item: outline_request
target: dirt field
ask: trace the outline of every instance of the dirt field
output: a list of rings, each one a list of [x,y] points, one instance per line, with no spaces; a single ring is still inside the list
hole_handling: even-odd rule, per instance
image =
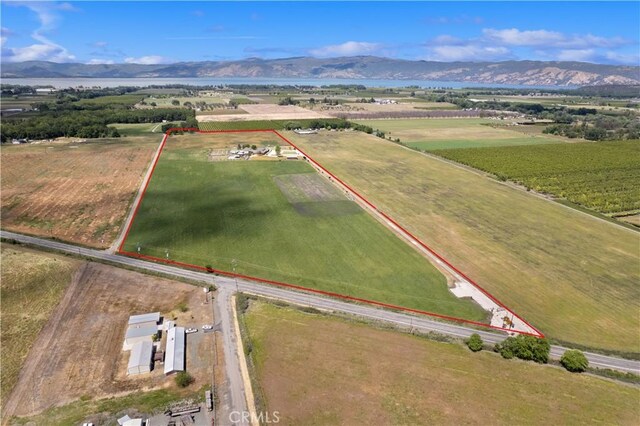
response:
[[[115,139],[100,139],[82,143],[56,143],[2,147],[1,158],[3,168],[1,187],[2,227],[8,230],[64,240],[94,247],[106,248],[114,240],[160,139],[159,135],[155,136]]]
[[[145,275],[96,263],[85,263],[79,270],[43,331],[38,337],[25,363],[19,380],[5,407],[5,415],[32,415],[53,406],[59,406],[84,397],[96,399],[145,390],[175,387],[173,379],[164,376],[162,366],[157,364],[151,373],[137,376],[125,376],[129,353],[121,351],[129,314],[160,311],[165,319],[177,319],[178,326],[200,326],[212,321],[211,304],[203,304],[204,298],[202,290],[198,287]],[[187,338],[187,369],[197,380],[190,388],[196,388],[211,382],[213,363],[213,333],[204,335],[201,331]],[[178,312],[178,305],[184,301],[189,309],[185,312]]]
[[[231,116],[225,115],[198,115],[197,118],[199,122],[218,121],[244,121],[267,120],[287,120],[325,118],[332,118],[328,115],[323,113],[302,108],[297,106],[289,105],[284,106],[272,104],[246,104],[238,106],[248,114],[235,115]]]
[[[326,425],[507,424],[604,424],[635,425],[640,417],[640,392],[638,388],[586,375],[571,374],[559,368],[514,360],[505,360],[496,354],[487,352],[473,353],[460,344],[440,343],[392,331],[382,330],[328,316],[306,313],[261,302],[252,302],[245,319],[252,342],[256,376],[261,385],[268,412],[278,411],[281,425]]]
[[[2,263],[0,281],[2,308],[0,312],[0,351],[1,355],[0,364],[2,368],[0,398],[3,403],[17,381],[23,363],[33,343],[62,297],[74,274],[81,262],[65,257],[29,250],[16,245],[2,244],[1,248]]]

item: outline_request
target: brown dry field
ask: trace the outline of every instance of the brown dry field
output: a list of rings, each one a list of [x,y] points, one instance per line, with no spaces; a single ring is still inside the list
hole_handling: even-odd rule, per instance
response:
[[[276,144],[282,146],[289,146],[288,144],[273,133],[268,131],[262,132],[215,133],[196,133],[170,136],[163,151],[161,158],[171,154],[171,150],[167,149],[170,145],[172,149],[188,149],[202,159],[206,159],[210,150],[229,149],[237,149],[237,144],[242,144],[255,145],[259,147],[264,146],[275,146]]]
[[[324,425],[509,424],[636,424],[640,414],[640,389],[593,376],[572,374],[560,368],[515,360],[505,360],[495,353],[473,353],[461,344],[441,343],[393,331],[377,329],[367,325],[325,315],[311,314],[262,302],[252,301],[245,318],[252,342],[256,376],[260,384],[268,412],[278,411],[281,425]]]
[[[286,137],[426,243],[511,309],[555,341],[617,351],[640,353],[638,319],[639,281],[637,233],[505,185],[486,176],[361,132],[320,132],[312,136],[285,132]]]
[[[331,118],[329,115],[319,112],[309,110],[298,106],[290,105],[285,106],[272,104],[246,104],[238,106],[248,114],[231,115],[233,116],[223,115],[198,115],[197,118],[199,122],[218,121],[247,121],[270,120],[304,119],[327,118]]]
[[[118,139],[97,139],[82,143],[54,143],[3,147],[1,154],[2,171],[1,182],[2,229],[46,237],[50,237],[94,247],[107,248],[116,237],[129,206],[133,199],[160,139],[159,135],[144,137],[134,137]]]
[[[200,326],[212,321],[211,304],[204,304],[204,296],[201,288],[178,282],[150,276],[105,265],[89,262],[80,267],[59,304],[35,342],[23,366],[18,382],[6,403],[3,416],[28,416],[36,414],[50,407],[64,405],[84,396],[96,399],[135,392],[176,386],[172,377],[164,377],[162,364],[156,364],[152,373],[128,377],[125,372],[130,352],[121,351],[129,314],[160,311],[165,319],[176,319],[179,326]],[[204,334],[200,332],[187,338],[187,369],[197,381],[189,388],[197,388],[211,382],[213,367],[213,333]],[[186,302],[189,310],[183,313],[178,311],[178,304]]]

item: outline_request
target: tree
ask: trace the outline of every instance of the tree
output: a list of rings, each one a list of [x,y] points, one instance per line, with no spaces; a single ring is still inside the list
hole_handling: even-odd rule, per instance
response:
[[[194,380],[194,379],[188,372],[184,371],[180,371],[175,377],[175,381],[176,383],[179,387],[184,388],[188,386],[195,381]]]
[[[281,148],[280,145],[276,145],[275,150],[277,155],[279,156],[281,152]]]
[[[571,372],[582,372],[586,371],[589,363],[585,355],[579,350],[575,350],[571,349],[564,352],[560,360],[560,362],[564,368]]]
[[[171,102],[171,104],[175,106],[179,106],[180,104],[179,100],[175,99],[174,98]]]
[[[509,337],[501,343],[496,344],[495,351],[500,353],[506,360],[515,357],[525,360],[531,360],[540,363],[547,363],[548,361],[550,346],[549,342],[545,339],[540,339],[533,336],[523,335],[519,335],[516,337]]]
[[[466,341],[467,345],[471,351],[476,352],[481,351],[483,348],[483,342],[479,334],[475,333],[470,336],[470,338]]]

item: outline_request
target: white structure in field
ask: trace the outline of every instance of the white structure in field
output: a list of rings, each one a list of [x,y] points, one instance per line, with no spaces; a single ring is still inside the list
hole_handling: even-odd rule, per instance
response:
[[[129,327],[126,333],[125,338],[125,349],[128,350],[132,348],[136,343],[143,342],[148,342],[153,343],[154,337],[158,332],[157,325],[148,325],[143,327]]]
[[[128,375],[133,375],[145,373],[149,373],[151,371],[153,347],[152,342],[144,341],[133,344],[127,370]]]
[[[185,327],[172,327],[167,332],[167,337],[164,367],[164,372],[166,375],[185,370]]]
[[[128,326],[142,327],[153,325],[155,326],[160,320],[160,312],[155,312],[153,313],[144,314],[138,315],[133,315],[129,317]]]

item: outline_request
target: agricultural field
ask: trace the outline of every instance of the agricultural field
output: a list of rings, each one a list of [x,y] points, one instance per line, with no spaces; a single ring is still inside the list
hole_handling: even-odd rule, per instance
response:
[[[105,96],[101,96],[93,98],[81,99],[75,102],[75,104],[82,105],[97,105],[118,104],[124,106],[132,106],[144,99],[144,96],[140,94],[123,94],[121,95]]]
[[[428,151],[439,149],[469,148],[495,146],[534,145],[564,142],[564,139],[548,135],[525,134],[507,129],[502,126],[508,120],[496,120],[480,118],[448,118],[442,119],[431,118],[425,119],[362,120],[357,120],[356,122],[384,131],[388,137],[394,139],[399,138],[401,143],[413,148]]]
[[[93,139],[79,143],[68,143],[60,142],[11,146],[3,146],[0,156],[3,165],[1,186],[2,194],[2,229],[45,237],[50,237],[94,247],[107,248],[116,237],[122,223],[160,139],[158,135],[144,137],[109,139]]]
[[[325,114],[300,107],[292,105],[285,105],[287,106],[268,104],[245,104],[238,108],[246,112],[246,114],[239,114],[231,116],[219,115],[198,115],[198,122],[223,121],[250,121],[273,120],[305,120],[323,118],[332,118]]]
[[[108,402],[108,398],[128,395],[134,400],[144,400],[143,393],[163,389],[167,391],[163,398],[153,397],[147,402],[156,404],[153,409],[162,412],[166,407],[166,394],[173,395],[173,399],[180,399],[195,389],[211,383],[213,359],[213,334],[201,334],[190,337],[187,349],[187,363],[190,374],[195,378],[195,383],[185,390],[179,390],[171,377],[166,377],[157,365],[150,373],[137,376],[126,376],[129,353],[121,349],[130,314],[159,311],[165,318],[176,319],[177,323],[186,327],[211,322],[211,307],[202,303],[202,290],[198,287],[92,262],[87,262],[80,265],[61,298],[49,308],[53,312],[46,326],[38,336],[24,363],[19,380],[9,398],[5,400],[3,416],[32,417],[51,409],[72,404],[68,412],[63,407],[55,412],[60,416],[87,416],[97,407],[115,405],[116,401]],[[37,290],[45,296],[45,300],[31,302],[46,309],[45,303],[51,302],[46,290]],[[183,304],[187,306],[188,312],[183,312],[178,308]],[[76,421],[65,424],[80,424]],[[50,283],[54,278],[46,278]]]
[[[169,137],[125,244],[124,250],[143,254],[226,270],[236,269],[239,273],[330,291],[473,320],[485,320],[485,312],[477,305],[465,299],[458,299],[448,290],[445,277],[420,254],[319,176],[310,165],[300,160],[263,160],[209,161],[209,150],[225,148],[233,149],[238,144],[273,145],[284,143],[272,133],[252,133],[189,135]]]
[[[556,341],[615,351],[640,353],[636,302],[640,299],[637,232],[604,221],[503,184],[480,173],[465,169],[433,156],[417,152],[365,133],[323,131],[313,135],[300,135],[285,131],[285,136],[413,233],[546,335]]]
[[[493,174],[503,180],[510,180],[536,191],[559,197],[606,214],[640,211],[640,141],[615,141],[608,142],[489,148],[437,150],[435,154]]]
[[[210,131],[225,130],[281,130],[285,128],[285,126],[291,123],[296,123],[302,128],[308,127],[314,122],[318,122],[318,119],[288,119],[286,120],[262,120],[240,121],[217,121],[199,122],[198,126],[200,130]],[[333,119],[322,119],[322,122],[329,123],[333,120],[337,123],[343,121],[340,119]]]
[[[3,243],[1,247],[2,265],[0,276],[0,294],[2,302],[0,337],[0,363],[2,367],[0,398],[4,405],[8,396],[18,379],[19,372],[28,353],[41,330],[45,325],[64,293],[80,263],[69,258],[34,251]]]
[[[313,314],[252,300],[244,318],[252,348],[254,371],[266,412],[278,411],[282,424],[334,425],[339,424],[588,424],[593,423],[636,424],[640,413],[640,389],[591,376],[572,374],[559,368],[512,360],[506,360],[492,352],[473,353],[460,344],[443,343],[320,314]]]
[[[152,133],[162,133],[161,127],[163,123],[116,123],[114,124],[110,124],[109,127],[115,127],[118,131],[122,137],[139,136],[143,136],[148,135]]]

